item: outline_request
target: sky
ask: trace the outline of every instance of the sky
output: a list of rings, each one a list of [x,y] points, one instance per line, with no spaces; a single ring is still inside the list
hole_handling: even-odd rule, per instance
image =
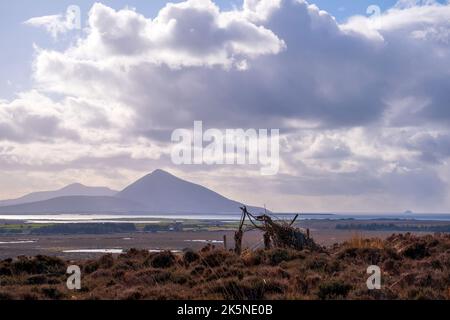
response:
[[[120,189],[148,172],[160,168],[213,189],[230,198],[277,211],[306,212],[450,212],[450,5],[446,0],[356,1],[249,0],[127,1],[42,1],[18,0],[13,3],[0,3],[0,164],[0,199],[14,198],[33,191],[57,189],[73,182]],[[192,128],[195,120],[201,120],[207,128],[275,128],[280,130],[280,171],[274,176],[261,176],[259,168],[252,165],[175,165],[171,159],[171,132],[177,128]],[[74,26],[67,9],[74,5],[80,9],[80,29]]]
[[[48,48],[64,49],[66,45],[72,41],[74,36],[79,36],[80,32],[76,30],[68,37],[64,37],[56,41],[42,30],[32,28],[22,23],[33,17],[62,14],[72,5],[79,6],[83,15],[82,19],[86,21],[89,10],[96,1],[86,0],[82,1],[64,0],[55,1],[51,0],[17,0],[12,3],[2,2],[0,6],[1,17],[0,24],[0,36],[4,44],[0,53],[0,62],[3,71],[0,75],[0,97],[9,99],[14,97],[15,93],[29,89],[32,85],[31,76],[34,53],[33,44]],[[336,1],[320,0],[315,2],[320,8],[329,12],[340,21],[345,21],[348,17],[358,14],[365,15],[368,7],[374,4],[372,0],[342,0]],[[128,7],[136,8],[137,11],[150,18],[156,16],[160,9],[170,2],[182,2],[180,1],[165,1],[159,0],[145,1],[139,0],[129,1],[103,1],[102,3],[118,10]],[[242,1],[221,0],[214,2],[223,10],[230,10],[237,7],[242,6]],[[384,0],[376,2],[377,6],[384,10],[396,4],[396,0]]]

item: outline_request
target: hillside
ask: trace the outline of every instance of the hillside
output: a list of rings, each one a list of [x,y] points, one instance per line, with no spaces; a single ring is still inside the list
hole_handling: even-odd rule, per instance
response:
[[[28,203],[37,202],[53,199],[58,197],[79,196],[113,196],[118,192],[106,187],[92,187],[81,185],[83,184],[75,183],[62,188],[57,190],[51,191],[44,191],[31,193],[17,199],[5,200],[0,200],[0,206],[10,206]]]
[[[66,213],[131,213],[135,212],[144,213],[190,214],[239,213],[239,208],[242,204],[224,197],[217,193],[200,185],[183,180],[167,172],[161,170],[157,170],[133,183],[118,193],[106,188],[98,189],[77,188],[87,194],[83,196],[58,196],[54,198],[41,201],[5,206],[0,206],[0,213],[13,214]],[[30,194],[26,199],[46,197],[56,193],[43,193]],[[112,192],[114,196],[96,196],[97,192]],[[68,190],[60,190],[57,194],[67,193],[76,191],[72,188]],[[249,207],[250,211],[262,212],[263,208]]]
[[[129,200],[113,197],[73,196],[69,196],[67,197],[60,197],[48,200],[11,206],[0,207],[0,213],[15,214],[49,214],[72,213],[117,213],[141,211],[144,210],[144,206]]]
[[[0,275],[2,279],[0,290],[0,299],[246,299],[256,300],[268,299],[450,299],[450,235],[431,235],[420,237],[407,234],[392,236],[385,240],[355,238],[345,243],[315,251],[295,251],[283,249],[262,250],[245,252],[240,257],[231,252],[209,246],[198,252],[186,249],[183,254],[173,254],[169,252],[153,253],[132,249],[118,256],[106,255],[96,260],[70,262],[82,268],[82,290],[70,292],[66,287],[66,268],[70,263],[57,258],[41,256],[0,261]],[[367,290],[366,281],[369,276],[366,272],[368,265],[378,265],[382,271],[382,290]]]
[[[183,180],[169,173],[162,170],[157,170],[152,173],[143,177],[126,188],[116,195],[117,197],[129,200],[143,204],[149,212],[189,213],[239,213],[239,207],[243,205],[238,202],[231,200],[203,186]],[[259,208],[252,208],[260,211],[264,209]]]

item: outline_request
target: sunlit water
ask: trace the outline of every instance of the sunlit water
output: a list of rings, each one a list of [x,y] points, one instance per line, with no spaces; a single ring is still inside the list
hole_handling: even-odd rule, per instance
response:
[[[124,252],[124,250],[122,249],[78,249],[74,250],[65,250],[62,252],[67,253],[103,253],[108,254],[106,253],[116,254],[120,254]]]
[[[5,244],[9,245],[12,244],[21,244],[34,243],[37,241],[35,240],[19,240],[15,241],[0,241],[0,245]]]
[[[121,220],[110,220],[93,219],[89,220],[26,220],[26,223],[37,224],[64,224],[95,223],[125,223],[146,224],[157,224],[161,223],[161,221],[153,220],[125,220],[127,219]]]
[[[186,242],[190,242],[207,243],[213,243],[211,244],[217,243],[221,243],[225,242],[222,240],[183,240]]]
[[[67,250],[63,250],[64,253],[94,253],[113,254],[121,254],[126,252],[126,250],[118,248],[114,248],[112,249],[83,249]],[[147,252],[154,253],[158,253],[166,250],[168,249],[151,249]],[[182,251],[179,250],[169,250],[174,253],[178,253]]]

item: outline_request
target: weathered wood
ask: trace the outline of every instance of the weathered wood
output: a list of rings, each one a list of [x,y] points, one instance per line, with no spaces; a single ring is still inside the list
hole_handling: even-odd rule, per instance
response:
[[[242,244],[243,232],[244,231],[240,230],[236,232],[235,233],[234,237],[235,243],[235,252],[238,256],[239,255],[242,253]]]
[[[265,232],[263,236],[264,238],[264,245],[266,250],[271,249],[271,236],[267,231],[266,234]]]
[[[235,250],[234,250],[237,255],[240,255],[242,251],[242,250],[243,228],[247,214],[248,213],[246,207],[244,206],[245,207],[241,207],[242,213],[239,226],[237,231],[236,231],[234,236],[235,246]]]
[[[242,249],[243,226],[247,217],[253,227],[264,232],[263,237],[265,249],[270,249],[272,246],[282,248],[290,248],[300,250],[307,248],[314,249],[318,247],[310,237],[310,232],[308,228],[305,233],[298,228],[292,226],[298,217],[298,215],[290,222],[285,221],[279,222],[274,222],[268,214],[264,214],[256,217],[247,211],[245,206],[241,207],[242,215],[238,230],[235,234],[235,252],[240,255]]]

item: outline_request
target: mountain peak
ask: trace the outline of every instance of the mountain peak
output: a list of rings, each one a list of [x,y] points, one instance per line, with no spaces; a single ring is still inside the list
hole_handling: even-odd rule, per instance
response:
[[[163,212],[178,213],[231,213],[238,212],[239,208],[242,204],[224,197],[217,193],[200,185],[179,178],[164,170],[158,169],[136,181],[117,194],[117,197],[126,199],[134,202],[143,204],[147,209],[147,211],[159,213]]]
[[[157,169],[152,172],[144,176],[136,181],[138,183],[161,183],[170,181],[181,180],[183,179],[181,179],[167,171],[161,169]]]
[[[71,213],[75,211],[86,212],[129,212],[138,210],[140,212],[183,214],[191,213],[195,214],[234,213],[239,212],[240,203],[229,199],[203,186],[181,179],[166,171],[158,169],[131,184],[119,193],[106,187],[91,187],[78,183],[73,183],[60,190],[32,193],[21,198],[7,201],[0,201],[0,212],[10,212],[8,211],[32,213],[50,212]],[[263,208],[254,208],[254,211],[261,211]]]
[[[151,176],[173,176],[172,174],[168,172],[161,169],[157,169],[153,171],[150,175]]]
[[[73,183],[71,184],[70,184],[60,189],[61,190],[77,190],[82,188],[86,188],[86,186],[80,183]]]

